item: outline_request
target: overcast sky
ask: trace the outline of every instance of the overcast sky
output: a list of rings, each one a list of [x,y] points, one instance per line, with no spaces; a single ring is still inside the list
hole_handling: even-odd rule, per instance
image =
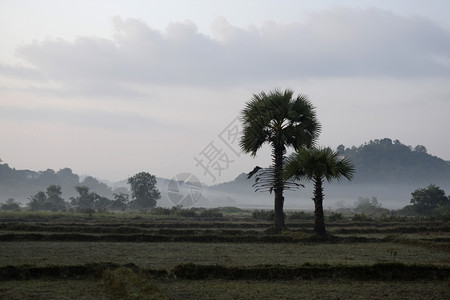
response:
[[[0,158],[14,168],[37,170],[69,168],[79,174],[89,174],[101,179],[122,180],[143,170],[167,179],[184,172],[195,174],[201,181],[209,184],[231,180],[241,173],[250,171],[255,165],[266,166],[270,165],[270,152],[266,146],[255,158],[239,153],[235,132],[240,130],[236,118],[252,94],[277,88],[291,88],[297,93],[306,94],[315,106],[322,129],[319,145],[334,147],[343,144],[347,147],[386,137],[412,146],[425,145],[431,154],[450,161],[450,17],[450,0],[330,1],[244,1],[186,0],[174,1],[47,1],[1,0],[0,5]]]

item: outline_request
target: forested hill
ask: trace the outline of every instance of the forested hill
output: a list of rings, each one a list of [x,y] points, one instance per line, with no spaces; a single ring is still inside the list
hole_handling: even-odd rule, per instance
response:
[[[353,183],[417,184],[428,184],[432,183],[449,185],[450,181],[450,163],[440,158],[428,154],[425,146],[420,145],[413,147],[403,144],[397,140],[393,141],[389,138],[385,138],[380,140],[377,139],[364,144],[358,147],[347,148],[341,144],[337,149],[340,155],[347,157],[356,165],[356,172]]]

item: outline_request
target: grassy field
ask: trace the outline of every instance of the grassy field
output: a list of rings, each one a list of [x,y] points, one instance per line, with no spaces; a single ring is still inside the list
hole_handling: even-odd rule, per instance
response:
[[[214,280],[203,281],[183,280],[166,280],[154,282],[169,299],[313,299],[415,299],[419,300],[428,299],[448,299],[450,293],[448,285],[441,282],[424,281],[414,282],[358,282],[346,280],[286,281],[252,281],[248,280],[236,281]],[[31,281],[9,281],[0,283],[3,299],[19,300],[26,299],[77,299],[81,300],[102,299],[116,299],[101,280],[59,280],[55,281],[43,280],[35,280]]]
[[[399,222],[382,220],[367,222],[354,222],[349,219],[326,223],[331,236],[323,241],[312,234],[312,222],[303,220],[288,221],[289,230],[280,234],[273,234],[265,230],[271,225],[267,222],[254,220],[246,214],[207,219],[193,218],[171,218],[146,214],[106,214],[92,215],[56,213],[15,213],[0,213],[0,299],[303,299],[450,299],[450,235],[450,224],[447,220],[412,219]],[[106,269],[90,273],[79,267],[91,263],[105,263]],[[258,271],[245,271],[249,269],[275,270],[270,280],[259,278]],[[284,275],[291,270],[285,268],[307,268],[310,275],[302,276],[301,270],[290,277]],[[183,279],[182,273],[173,271],[185,267],[193,280]],[[52,271],[65,266],[81,271],[75,275],[67,271]],[[371,275],[375,268],[386,268],[386,274]],[[226,279],[217,270],[231,272],[232,280]],[[362,268],[361,277],[354,273],[353,267]],[[160,270],[162,275],[156,276],[148,270]]]
[[[396,262],[408,264],[420,263],[441,266],[450,266],[450,252],[422,247],[391,243],[307,244],[257,243],[113,243],[102,242],[98,243],[88,242],[4,242],[0,248],[0,266],[15,265],[28,265],[43,266],[51,264],[62,265],[77,265],[86,263],[105,262],[114,262],[118,264],[134,263],[140,267],[155,269],[164,269],[169,271],[179,264],[188,263],[231,266],[249,266],[261,264],[278,264],[292,266],[301,265],[305,263],[338,265],[339,264],[350,265],[371,264],[387,262]]]

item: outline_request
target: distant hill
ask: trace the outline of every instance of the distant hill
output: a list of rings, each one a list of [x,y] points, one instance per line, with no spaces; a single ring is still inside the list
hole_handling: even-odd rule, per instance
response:
[[[356,165],[356,172],[352,182],[343,181],[339,183],[325,184],[325,207],[335,207],[341,205],[351,205],[360,197],[377,197],[384,207],[391,208],[399,208],[409,204],[412,192],[418,188],[426,187],[430,184],[435,184],[450,194],[450,163],[442,159],[427,153],[427,149],[420,145],[414,147],[405,145],[398,141],[385,138],[370,141],[357,147],[346,148],[343,144],[336,148],[339,154],[348,158]],[[5,164],[0,164],[0,202],[4,202],[9,198],[13,198],[23,203],[28,202],[27,198],[39,191],[45,191],[48,185],[55,184],[62,186],[63,196],[66,200],[76,195],[75,186],[80,185],[86,185],[93,191],[104,197],[112,198],[113,192],[128,192],[126,180],[106,184],[88,175],[81,181],[79,175],[73,173],[71,169],[65,168],[56,172],[50,169],[43,171],[17,170]],[[256,192],[252,186],[254,179],[247,179],[247,174],[243,173],[231,181],[208,187],[204,186],[201,197],[195,205],[205,207],[234,206],[248,208],[273,208],[273,194]],[[312,208],[312,183],[304,182],[305,188],[297,191],[286,191],[285,196],[285,207],[300,209]],[[157,178],[157,186],[161,193],[161,198],[158,202],[158,206],[170,207],[174,205],[168,196],[167,189],[170,179]]]
[[[425,146],[419,145],[414,148],[403,144],[397,140],[393,141],[389,138],[385,138],[380,140],[377,139],[364,144],[358,147],[346,148],[341,144],[337,149],[340,155],[347,157],[356,165],[356,173],[353,182],[358,183],[402,184],[428,184],[432,182],[438,184],[446,184],[450,182],[450,164],[442,159],[428,154]]]

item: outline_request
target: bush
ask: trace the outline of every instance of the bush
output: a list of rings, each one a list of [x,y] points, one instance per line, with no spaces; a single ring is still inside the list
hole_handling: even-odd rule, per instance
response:
[[[274,218],[274,214],[273,210],[266,210],[260,209],[262,210],[254,210],[252,213],[252,218],[256,219],[257,220],[272,221]]]
[[[188,209],[185,209],[177,207],[172,207],[171,212],[172,216],[173,215],[185,217],[196,217],[197,215],[195,211],[196,210],[192,208]]]
[[[410,202],[417,213],[421,215],[444,215],[450,213],[450,198],[446,196],[444,190],[432,184],[426,188],[418,189],[411,193],[412,197]]]
[[[76,211],[80,213],[88,214],[91,215],[95,213],[95,210],[92,208],[78,208]]]
[[[199,217],[204,218],[219,218],[223,217],[223,214],[217,209],[207,209],[200,212]]]
[[[137,273],[131,269],[126,267],[121,267],[115,270],[108,270],[103,273],[102,279],[107,289],[115,298],[122,299],[170,299],[162,293],[156,286],[146,279],[144,274],[141,273]]]
[[[20,211],[20,207],[19,203],[15,202],[16,201],[12,198],[9,198],[6,203],[1,205],[1,210],[9,210],[9,211],[13,210]]]
[[[151,209],[151,214],[158,215],[171,215],[171,209],[167,208],[160,207],[156,207],[156,208]]]
[[[328,220],[331,222],[339,221],[343,220],[343,216],[342,213],[336,213],[332,212],[330,215],[329,217],[328,215]]]
[[[296,212],[291,212],[287,214],[288,219],[293,220],[313,220],[314,218],[314,217],[313,213],[307,213],[303,211],[294,211]]]
[[[366,214],[355,214],[352,219],[354,221],[362,222],[373,221],[373,218],[370,217],[365,215]]]

